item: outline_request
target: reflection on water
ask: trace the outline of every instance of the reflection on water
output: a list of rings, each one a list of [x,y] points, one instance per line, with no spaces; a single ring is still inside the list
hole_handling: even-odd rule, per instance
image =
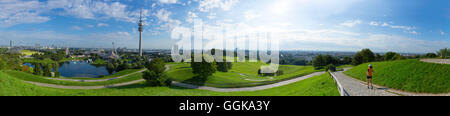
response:
[[[60,73],[62,77],[83,77],[98,78],[101,76],[105,76],[110,75],[116,73],[114,72],[108,72],[108,69],[107,71],[106,66],[100,65],[93,65],[83,61],[71,61],[69,62],[59,63],[60,66],[58,70]],[[29,66],[34,67],[33,65],[29,63],[25,63],[24,65],[28,65]]]

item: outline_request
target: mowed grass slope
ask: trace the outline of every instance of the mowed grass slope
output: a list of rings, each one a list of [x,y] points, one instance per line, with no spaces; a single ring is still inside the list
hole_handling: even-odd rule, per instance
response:
[[[234,62],[232,69],[227,72],[216,72],[211,76],[205,79],[204,78],[200,78],[196,75],[192,73],[192,70],[189,63],[173,63],[169,65],[171,69],[167,73],[169,77],[178,82],[180,82],[198,85],[205,86],[217,87],[222,88],[230,88],[247,87],[263,85],[270,84],[302,76],[313,73],[319,71],[314,69],[314,68],[310,66],[302,66],[284,65],[280,65],[279,70],[282,70],[284,74],[279,76],[265,76],[267,77],[258,76],[258,69],[262,66],[267,64],[260,62]]]
[[[109,81],[95,82],[82,82],[70,81],[56,80],[48,79],[51,77],[44,77],[31,74],[18,71],[2,71],[5,73],[9,75],[22,80],[29,81],[44,83],[59,85],[72,86],[100,86],[109,85],[127,82],[137,80],[142,79],[142,73],[138,73],[132,74],[126,77]]]
[[[149,87],[142,83],[121,87],[117,88],[113,88],[94,90],[78,90],[60,89],[36,86],[25,82],[24,81],[0,71],[0,96],[338,96],[339,94],[337,90],[336,86],[331,78],[326,74],[309,78],[305,80],[288,85],[265,90],[246,92],[215,92],[204,90],[192,89],[188,89],[180,87],[175,86],[167,87]]]
[[[411,60],[392,61],[386,62],[377,62],[371,63],[374,67],[374,72],[373,83],[391,88],[412,92],[421,93],[446,93],[450,92],[450,65],[429,63],[422,62],[418,60],[415,59]],[[366,81],[366,73],[369,63],[366,63],[353,68],[343,73],[360,80]]]

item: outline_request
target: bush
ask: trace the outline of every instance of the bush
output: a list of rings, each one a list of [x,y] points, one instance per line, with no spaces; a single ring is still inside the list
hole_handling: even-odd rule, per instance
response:
[[[216,62],[217,66],[217,71],[224,72],[228,72],[228,69],[229,71],[232,67],[232,63],[230,62]]]
[[[28,66],[24,65],[21,70],[23,72],[30,73],[31,72],[31,68]]]
[[[397,59],[395,58],[397,54],[398,53],[392,52],[387,52],[384,56],[384,61],[389,61]]]
[[[36,75],[41,75],[41,65],[38,63],[34,63],[34,67],[35,66],[33,74]]]
[[[147,70],[148,71],[143,72],[143,77],[146,81],[148,85],[153,86],[170,86],[172,82],[172,80],[168,78],[168,76],[162,73],[158,74],[156,72]]]
[[[4,62],[1,58],[0,61],[0,70],[4,70],[8,69],[8,64],[7,66],[6,62]]]
[[[164,74],[165,68],[165,63],[162,59],[158,58],[157,58],[148,63],[146,68],[148,69],[147,71],[143,72],[143,79],[145,79],[147,83],[151,86],[170,86],[172,82],[172,80],[168,78],[169,77]]]
[[[326,70],[327,71],[336,72],[336,66],[332,64],[328,64],[330,65],[327,65]]]
[[[217,71],[217,66],[215,61],[214,61],[210,63],[205,60],[205,59],[209,59],[209,61],[212,61],[212,57],[210,56],[208,56],[204,55],[203,58],[202,62],[191,62],[191,66],[193,71],[193,73],[198,75],[202,78],[205,78],[212,75],[213,74]]]
[[[434,58],[438,57],[438,55],[434,53],[428,53],[422,57],[429,58]]]
[[[356,66],[357,65],[359,65],[363,63],[371,62],[375,61],[375,54],[369,49],[363,49],[363,50],[355,54],[355,55],[352,60],[352,64]]]

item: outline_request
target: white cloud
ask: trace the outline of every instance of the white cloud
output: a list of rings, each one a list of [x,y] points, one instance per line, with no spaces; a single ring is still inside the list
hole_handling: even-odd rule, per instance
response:
[[[42,3],[41,3],[37,1],[30,1],[10,0],[3,0],[1,1],[0,2],[0,27],[7,27],[19,24],[34,23],[41,23],[46,22],[50,20],[50,18],[46,16],[42,16],[39,14],[43,12],[42,7]]]
[[[71,29],[74,30],[82,30],[82,28],[78,26],[72,26]]]
[[[208,12],[212,9],[217,8],[221,8],[221,9],[226,11],[230,9],[232,6],[238,2],[240,1],[238,0],[200,0],[199,3],[199,10],[203,12]]]
[[[98,22],[97,27],[106,27],[110,25],[103,23],[99,23]]]
[[[443,35],[447,34],[441,30],[440,29],[440,34]]]
[[[171,4],[177,3],[177,0],[159,0],[160,3]]]
[[[383,27],[388,27],[394,29],[399,29],[403,30],[403,32],[415,35],[419,34],[420,33],[416,31],[416,27],[414,26],[410,27],[412,26],[407,26],[397,25],[387,24],[389,23],[385,22],[380,26]],[[370,23],[369,24],[373,26],[378,26],[378,23],[373,21]]]
[[[156,13],[152,14],[159,19],[158,26],[160,26],[156,28],[156,29],[164,31],[168,31],[181,24],[181,21],[170,18],[170,17],[172,13],[173,12],[168,11],[164,9],[162,9],[158,10]]]
[[[339,24],[342,26],[350,27],[354,27],[355,25],[362,24],[362,21],[358,19],[359,20],[348,20],[343,23]]]
[[[374,26],[379,26],[379,23],[372,21],[369,23],[369,25]]]

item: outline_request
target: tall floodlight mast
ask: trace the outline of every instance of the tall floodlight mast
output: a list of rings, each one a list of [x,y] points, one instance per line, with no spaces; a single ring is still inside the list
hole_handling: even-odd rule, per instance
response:
[[[142,45],[142,37],[143,27],[142,14],[142,10],[141,8],[140,14],[140,18],[138,26],[139,26],[139,55],[142,56],[143,56]]]

